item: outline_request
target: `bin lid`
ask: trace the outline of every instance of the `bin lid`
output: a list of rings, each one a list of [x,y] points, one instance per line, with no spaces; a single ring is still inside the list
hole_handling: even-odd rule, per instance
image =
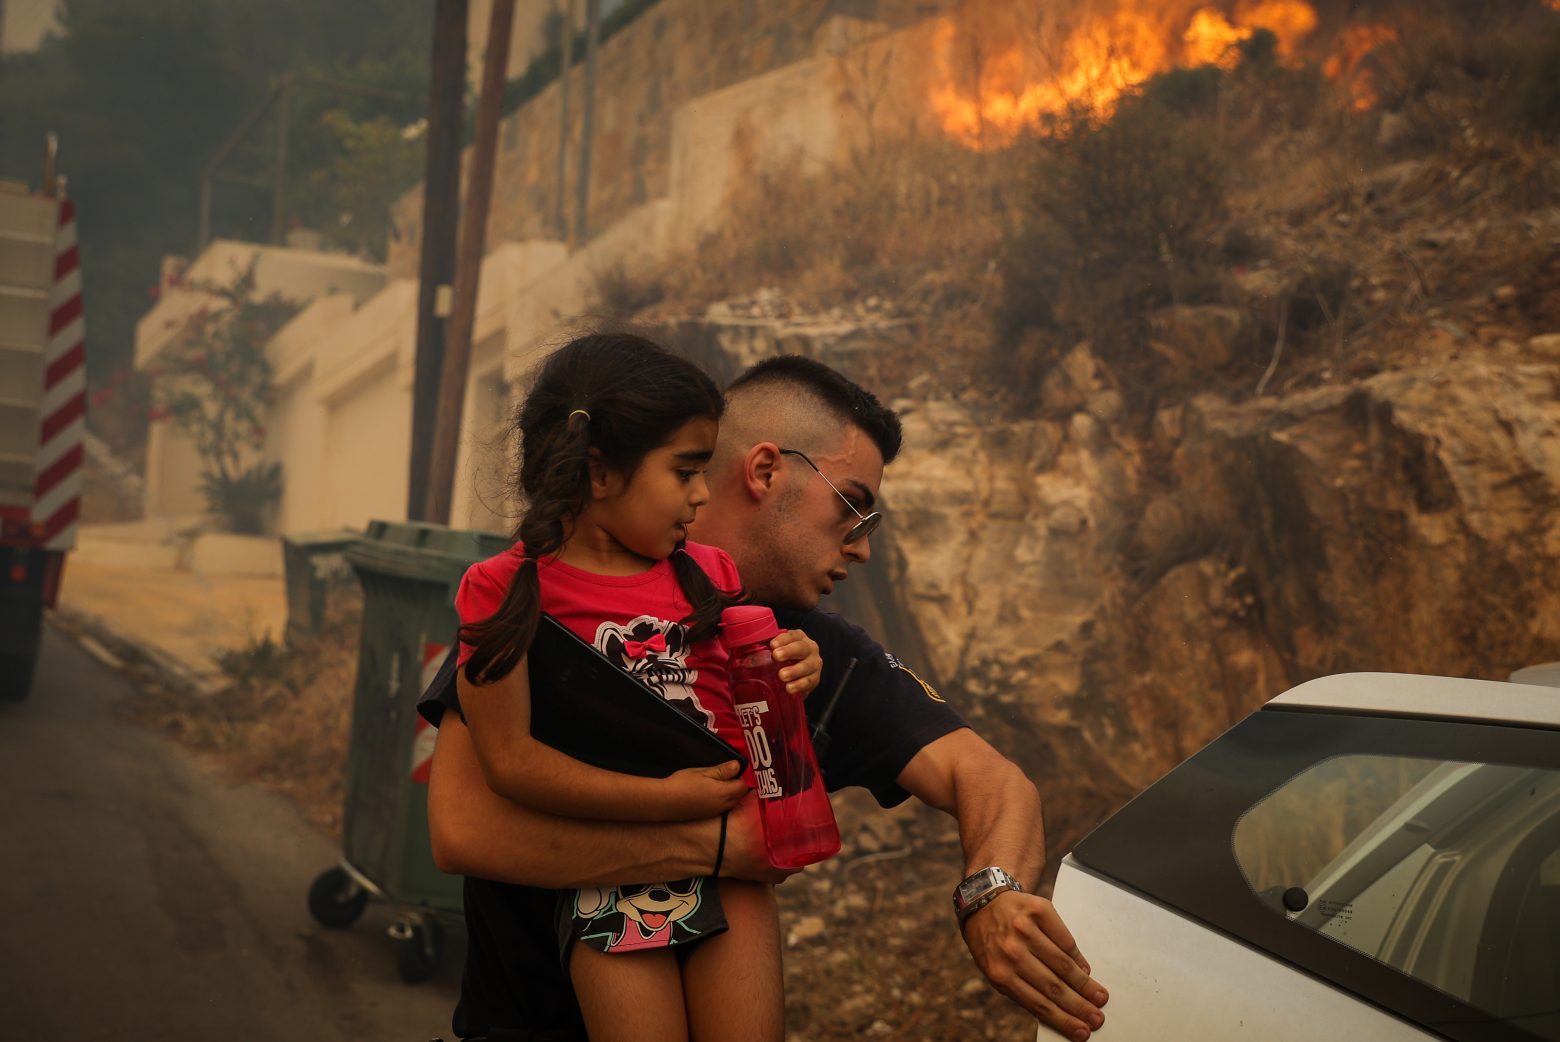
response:
[[[364,537],[364,532],[349,527],[331,530],[283,535],[282,540],[284,546],[293,546],[308,549],[324,547],[346,546]]]
[[[458,529],[423,522],[393,522],[376,520],[370,522],[365,532],[347,551],[347,561],[359,571],[402,578],[448,584],[456,583],[471,564],[503,552],[513,544],[508,536],[492,532]]]

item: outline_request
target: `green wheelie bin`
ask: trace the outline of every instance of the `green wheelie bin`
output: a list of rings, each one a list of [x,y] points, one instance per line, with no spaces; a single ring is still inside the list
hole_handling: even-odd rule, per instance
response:
[[[440,873],[431,860],[425,791],[434,733],[416,712],[416,702],[445,656],[458,628],[453,599],[462,575],[471,564],[505,550],[511,543],[506,536],[428,524],[374,521],[345,554],[363,589],[364,601],[344,799],[343,848],[340,864],[318,875],[309,891],[310,914],[325,927],[342,928],[355,922],[372,896],[387,901],[401,916],[389,932],[400,941],[399,970],[408,983],[429,979],[436,973],[443,951],[444,920],[459,920],[462,879]]]
[[[286,639],[290,642],[320,630],[324,623],[332,593],[353,582],[353,573],[346,561],[346,553],[364,534],[352,529],[338,529],[330,531],[284,536],[282,540],[287,608]]]

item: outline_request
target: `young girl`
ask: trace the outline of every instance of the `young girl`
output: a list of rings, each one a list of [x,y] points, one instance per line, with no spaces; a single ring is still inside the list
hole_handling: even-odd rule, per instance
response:
[[[732,808],[748,789],[735,764],[682,770],[662,780],[601,770],[573,759],[531,737],[526,653],[544,610],[738,749],[744,747],[726,676],[726,654],[715,636],[720,612],[736,600],[741,586],[732,561],[722,550],[686,542],[686,528],[709,497],[703,471],[711,457],[724,400],[714,383],[697,368],[638,336],[601,334],[581,337],[555,352],[542,366],[517,418],[522,451],[518,483],[527,503],[514,549],[470,568],[456,597],[462,624],[458,696],[485,778],[496,792],[532,808],[567,817],[633,821],[693,820],[717,816]],[[560,945],[592,1041],[649,1040],[783,1039],[783,1012],[777,918],[771,887],[737,880],[704,878],[562,893],[557,910]],[[814,649],[783,676],[805,693],[818,681]]]

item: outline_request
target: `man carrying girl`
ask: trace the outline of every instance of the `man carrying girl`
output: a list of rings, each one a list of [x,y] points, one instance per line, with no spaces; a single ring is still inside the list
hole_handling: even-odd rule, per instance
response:
[[[1018,769],[978,738],[938,696],[865,634],[836,616],[813,611],[820,597],[870,556],[870,520],[884,465],[899,451],[898,421],[869,394],[831,370],[803,358],[764,362],[733,385],[708,466],[709,502],[670,519],[670,532],[624,533],[643,563],[688,533],[731,552],[753,599],[796,611],[781,623],[798,627],[823,646],[823,689],[832,691],[855,660],[829,728],[833,742],[821,765],[830,788],[864,785],[887,807],[913,795],[958,817],[968,875],[996,866],[1026,889],[1033,887],[1045,862],[1039,798]],[[775,881],[781,876],[765,864],[750,798],[727,817],[712,811],[701,820],[673,821],[551,812],[535,800],[500,798],[489,787],[481,744],[482,712],[465,705],[470,693],[435,684],[423,711],[442,726],[430,790],[430,827],[439,867],[466,875],[470,944],[456,1031],[464,1037],[581,1039],[584,1027],[555,954],[553,896],[529,887],[580,887],[708,874],[720,860],[722,877]],[[960,923],[977,964],[999,989],[1069,1038],[1084,1038],[1101,1023],[1105,995],[1049,902],[1014,886]],[[721,777],[674,783],[683,812],[722,804]],[[609,502],[633,485],[637,468],[600,481],[600,501]],[[593,996],[587,983],[585,1022],[598,1042]],[[708,571],[720,586],[734,581],[716,556]],[[763,1037],[745,1030],[703,1036],[690,1017],[695,1037]],[[799,640],[789,648],[798,663],[811,649]],[[442,714],[445,707],[465,708],[469,719]],[[703,441],[671,452],[705,451]]]

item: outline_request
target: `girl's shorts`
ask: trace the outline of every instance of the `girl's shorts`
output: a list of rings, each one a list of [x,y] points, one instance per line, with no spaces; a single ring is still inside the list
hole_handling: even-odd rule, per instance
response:
[[[610,953],[653,950],[687,946],[728,929],[715,881],[705,876],[666,883],[624,885],[606,888],[591,887],[559,892],[556,918],[561,957],[566,966],[573,943],[578,940],[598,950]]]

